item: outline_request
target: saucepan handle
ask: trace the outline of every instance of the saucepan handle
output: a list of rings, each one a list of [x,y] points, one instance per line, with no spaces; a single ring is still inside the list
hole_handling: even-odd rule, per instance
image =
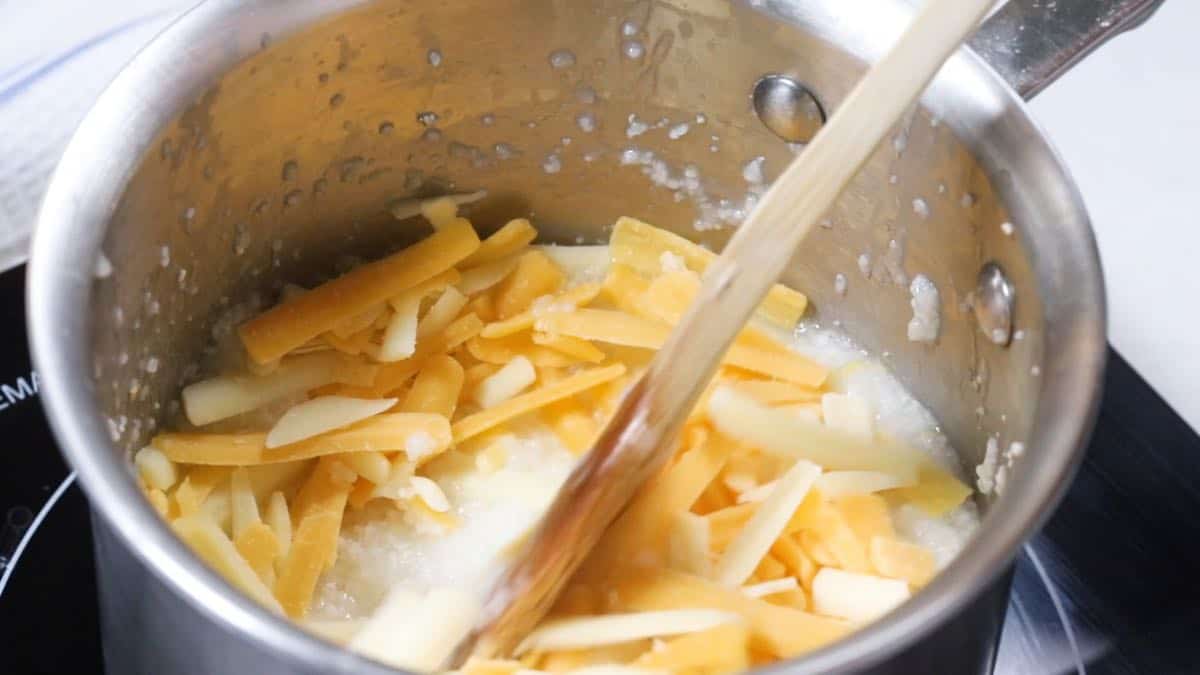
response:
[[[1030,99],[1107,40],[1143,23],[1165,0],[1010,0],[988,19],[970,42],[970,46],[996,69],[1023,98]]]

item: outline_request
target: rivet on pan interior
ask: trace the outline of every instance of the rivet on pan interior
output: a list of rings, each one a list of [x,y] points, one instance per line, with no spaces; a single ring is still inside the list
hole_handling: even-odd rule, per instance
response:
[[[1001,267],[996,262],[988,262],[981,269],[978,277],[974,310],[979,327],[989,340],[998,345],[1007,346],[1012,338],[1013,310],[1015,299],[1015,291]]]
[[[764,125],[777,136],[790,143],[809,143],[826,120],[825,112],[816,97],[802,84],[790,77],[777,74],[767,74],[757,81],[752,92],[752,101],[755,112]]]

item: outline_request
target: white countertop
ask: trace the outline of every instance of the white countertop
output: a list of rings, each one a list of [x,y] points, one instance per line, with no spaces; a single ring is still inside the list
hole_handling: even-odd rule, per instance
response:
[[[1200,52],[1194,38],[1200,22],[1200,1],[1170,0],[1146,25],[1107,44],[1033,101],[1033,109],[1066,160],[1081,189],[1096,230],[1107,279],[1110,341],[1195,429],[1200,426],[1200,275],[1193,267],[1200,248],[1200,216],[1189,194],[1199,194],[1197,172],[1189,161],[1200,156]],[[98,4],[83,0],[0,0],[0,199],[0,260],[6,247],[21,247],[22,236],[35,214],[42,188],[69,134],[96,95],[127,59],[188,3],[175,0],[128,0]]]
[[[1196,429],[1200,429],[1200,223],[1200,172],[1190,162],[1200,159],[1200,47],[1195,38],[1200,24],[1200,3],[1195,0],[1168,0],[1146,24],[1106,44],[1032,101],[1033,111],[1063,156],[1082,193],[1092,219],[1100,249],[1108,293],[1110,342],[1159,393]]]

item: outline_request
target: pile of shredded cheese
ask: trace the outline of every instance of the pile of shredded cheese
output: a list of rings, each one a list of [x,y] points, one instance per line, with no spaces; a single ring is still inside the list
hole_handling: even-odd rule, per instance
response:
[[[243,367],[184,387],[181,396],[190,429],[157,435],[134,459],[148,499],[192,549],[252,599],[326,637],[395,666],[434,672],[473,623],[484,590],[546,508],[577,457],[588,450],[609,413],[690,304],[713,253],[665,231],[626,217],[617,222],[608,246],[533,246],[538,233],[526,219],[513,220],[482,241],[450,197],[419,205],[435,231],[419,243],[311,289],[288,287],[277,305],[239,326]],[[853,367],[832,371],[788,345],[807,300],[795,290],[776,285],[736,341],[685,427],[672,462],[641,490],[570,584],[549,617],[506,660],[470,661],[463,670],[473,675],[511,675],[519,671],[730,672],[804,654],[889,611],[929,581],[947,557],[896,532],[903,519],[936,528],[963,506],[972,491],[922,449],[880,429],[870,400],[845,386]]]

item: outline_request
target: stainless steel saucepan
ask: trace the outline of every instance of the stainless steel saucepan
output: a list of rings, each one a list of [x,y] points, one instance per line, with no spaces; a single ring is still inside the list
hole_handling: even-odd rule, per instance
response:
[[[111,673],[386,673],[389,669],[307,635],[238,594],[178,542],[138,492],[127,457],[170,417],[180,383],[189,381],[228,308],[285,280],[305,281],[336,269],[340,255],[375,256],[416,236],[417,224],[392,218],[388,208],[403,197],[487,188],[490,196],[471,213],[479,224],[530,214],[551,238],[565,242],[600,240],[616,217],[628,213],[719,248],[762,171],[770,177],[791,155],[806,140],[904,26],[912,9],[901,0],[477,0],[209,0],[180,19],[140,53],[105,92],[73,138],[49,189],[35,236],[29,275],[31,339],[52,426],[93,507],[105,658]],[[1003,495],[980,502],[987,516],[972,544],[931,585],[899,610],[839,643],[777,668],[795,672],[986,672],[992,664],[1013,557],[1053,509],[1079,461],[1095,414],[1105,354],[1103,283],[1088,219],[1072,181],[1022,103],[1097,43],[1143,19],[1158,3],[1151,0],[1013,0],[991,17],[968,49],[955,56],[809,240],[783,279],[812,297],[814,320],[841,325],[864,346],[877,352],[934,412],[969,470],[981,460],[988,437],[1029,448],[1010,470]],[[935,345],[908,341],[909,279],[926,275],[940,290],[941,333]]]

